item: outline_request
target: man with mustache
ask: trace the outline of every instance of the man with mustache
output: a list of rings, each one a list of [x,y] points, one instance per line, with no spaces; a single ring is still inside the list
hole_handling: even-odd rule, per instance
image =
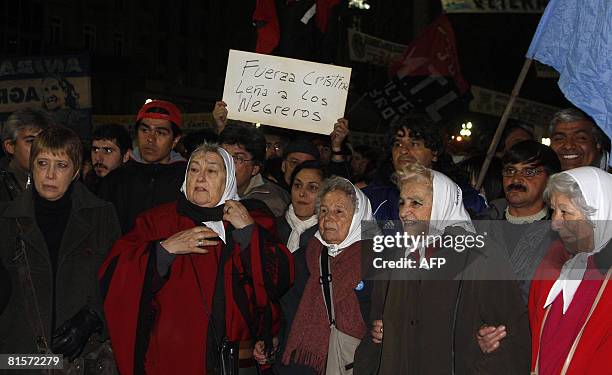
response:
[[[110,202],[115,205],[123,233],[127,233],[132,228],[136,216],[142,212],[158,205],[176,200],[180,188],[183,181],[186,165],[185,159],[173,149],[181,138],[182,115],[177,106],[170,102],[161,100],[153,100],[143,105],[139,111],[136,120],[135,128],[138,147],[132,152],[132,159],[120,168],[115,169],[104,178],[97,195]]]
[[[93,135],[90,149],[91,153],[92,170],[84,177],[84,181],[87,187],[93,192],[97,192],[104,177],[130,160],[132,145],[132,141],[128,131],[124,126],[117,124],[104,124],[95,128]]]
[[[500,248],[502,254],[508,254],[508,261],[521,290],[523,301],[527,304],[530,284],[537,266],[555,237],[550,229],[551,210],[546,206],[543,195],[548,179],[552,175],[561,171],[561,163],[552,148],[535,141],[527,140],[519,142],[506,151],[502,159],[503,167],[502,172],[505,197],[491,202],[487,211],[479,217],[480,232],[488,232],[488,241],[495,242]],[[482,351],[488,353],[503,345],[503,339],[507,334],[504,324],[497,327],[484,325],[476,335]]]
[[[601,131],[592,118],[577,108],[567,108],[555,113],[550,123],[550,130],[549,128],[551,142],[550,146],[559,157],[563,171],[584,166],[594,166],[607,171],[608,164],[610,141],[606,135]]]

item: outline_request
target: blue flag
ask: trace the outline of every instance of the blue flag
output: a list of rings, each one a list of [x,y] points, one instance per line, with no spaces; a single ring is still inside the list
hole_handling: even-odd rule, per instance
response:
[[[605,133],[612,139],[612,0],[551,0],[542,17],[527,53],[527,57],[537,60],[556,69],[560,74],[558,85],[568,100],[591,116]]]

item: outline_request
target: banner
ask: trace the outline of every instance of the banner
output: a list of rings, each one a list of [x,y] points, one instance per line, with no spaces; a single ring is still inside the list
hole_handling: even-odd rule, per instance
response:
[[[222,99],[227,103],[228,118],[232,119],[269,125],[290,129],[323,134],[330,134],[337,119],[344,117],[344,113],[350,81],[351,69],[337,66],[234,50],[230,50]]]
[[[0,59],[0,117],[4,120],[14,111],[26,108],[40,108],[48,111],[58,123],[74,130],[81,137],[85,139],[89,138],[91,130],[91,110],[92,106],[91,95],[90,62],[88,56],[45,56],[37,57]]]
[[[560,75],[558,86],[568,100],[591,116],[603,131],[612,139],[612,0],[551,0],[539,24],[527,53],[527,57],[553,67]]]
[[[548,0],[442,0],[442,4],[443,8],[446,13],[542,13],[546,7]]]
[[[210,112],[203,113],[183,113],[182,115],[183,123],[181,127],[182,131],[188,132],[190,131],[202,129],[209,129],[215,132],[217,131],[216,125]],[[123,125],[131,131],[133,130],[133,126],[136,120],[136,114],[131,115],[93,115],[92,118],[93,128],[103,124],[111,124],[111,123]]]
[[[522,121],[535,126],[547,126],[555,113],[561,109],[556,107],[520,98],[517,98],[510,114],[510,118]],[[473,99],[470,103],[469,108],[471,112],[481,113],[501,117],[505,109],[509,99],[509,95],[499,92],[476,86],[471,86]]]
[[[353,29],[348,29],[349,56],[352,61],[387,67],[395,61],[400,59],[407,46],[401,44],[395,43],[366,34]]]
[[[379,89],[371,90],[368,94],[380,112],[383,119],[392,121],[412,111],[425,112],[434,121],[439,122],[445,117],[445,113],[454,112],[458,106],[464,106],[462,99],[470,87],[461,74],[455,44],[454,34],[451,25],[446,16],[442,15],[426,28],[406,49],[402,57],[397,63],[390,67],[391,79],[385,86]]]

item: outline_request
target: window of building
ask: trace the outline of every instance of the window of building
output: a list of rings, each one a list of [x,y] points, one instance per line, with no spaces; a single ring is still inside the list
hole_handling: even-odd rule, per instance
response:
[[[123,56],[124,44],[124,38],[123,34],[119,33],[115,33],[113,37],[113,54],[118,57]]]
[[[96,48],[96,30],[95,26],[91,25],[84,25],[83,32],[83,45],[86,49],[91,50],[95,50]]]
[[[61,43],[62,39],[62,20],[56,17],[52,17],[50,21],[49,40],[49,44],[52,45],[57,45]]]

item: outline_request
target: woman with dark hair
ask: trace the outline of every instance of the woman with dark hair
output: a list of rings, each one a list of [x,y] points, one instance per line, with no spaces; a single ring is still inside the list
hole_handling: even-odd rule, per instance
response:
[[[105,338],[102,300],[95,274],[114,242],[120,235],[119,223],[112,205],[97,198],[78,181],[82,157],[82,145],[77,135],[69,129],[61,127],[51,127],[37,136],[32,145],[30,161],[33,184],[14,201],[0,204],[0,261],[8,271],[13,292],[4,311],[0,317],[0,353],[61,353],[72,361],[83,353],[79,366],[90,366],[91,353],[99,351]],[[101,373],[115,369],[112,358],[107,361],[92,363]]]
[[[277,301],[291,285],[293,273],[292,257],[286,247],[276,241],[272,216],[264,204],[256,200],[239,202],[233,159],[229,153],[215,144],[205,143],[193,152],[188,164],[178,201],[160,205],[138,216],[132,230],[117,242],[99,273],[103,292],[108,326],[119,369],[122,374],[217,374],[223,368],[237,375],[239,362],[243,366],[239,374],[256,374],[252,359],[253,340],[262,340],[272,349],[272,336],[278,332],[279,312]]]
[[[309,274],[306,264],[306,248],[308,241],[316,234],[318,219],[315,210],[316,199],[326,174],[324,168],[319,161],[306,161],[296,166],[291,176],[291,203],[284,215],[276,219],[279,238],[293,254],[295,267],[295,279],[293,287],[280,298],[283,317],[279,343],[276,351],[282,352],[286,344],[293,320],[302,296]],[[300,372],[299,366],[285,366],[279,360],[273,365],[278,373],[295,375]],[[259,342],[255,349],[255,356],[261,363],[265,363],[264,342]]]

